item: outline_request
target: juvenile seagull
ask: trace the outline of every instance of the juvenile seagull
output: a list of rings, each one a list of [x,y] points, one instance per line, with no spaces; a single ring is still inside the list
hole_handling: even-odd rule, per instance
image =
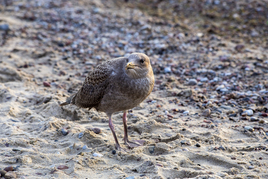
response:
[[[116,149],[121,149],[120,145],[116,136],[113,123],[112,122],[112,115],[114,112],[123,111],[124,143],[131,148],[139,145],[137,142],[128,140],[127,127],[127,111],[141,103],[151,92],[154,86],[154,76],[149,57],[142,53],[133,53],[126,57],[117,58],[115,59],[106,61],[98,66],[88,74],[81,88],[78,92],[67,99],[64,103],[60,104],[61,106],[69,104],[74,104],[79,107],[86,108],[94,108],[98,111],[105,112],[109,119],[109,126],[112,132],[116,145]]]

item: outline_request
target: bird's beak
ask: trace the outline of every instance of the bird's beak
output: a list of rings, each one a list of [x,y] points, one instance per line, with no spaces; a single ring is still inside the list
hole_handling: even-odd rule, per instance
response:
[[[128,69],[134,69],[136,65],[132,64],[134,63],[129,62],[129,64],[128,62],[125,68]]]

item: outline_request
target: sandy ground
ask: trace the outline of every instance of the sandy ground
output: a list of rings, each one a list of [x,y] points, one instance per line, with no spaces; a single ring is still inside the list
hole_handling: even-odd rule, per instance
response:
[[[1,46],[0,51],[0,172],[3,178],[33,179],[38,178],[123,178],[131,179],[142,178],[256,178],[268,178],[268,117],[268,82],[268,52],[265,46],[245,43],[242,38],[231,39],[204,33],[185,19],[180,25],[173,25],[161,19],[147,15],[137,9],[100,1],[33,1],[6,1],[1,4],[0,23]],[[67,97],[79,89],[88,71],[104,60],[117,57],[132,52],[142,52],[150,56],[156,79],[154,90],[146,100],[135,108],[129,111],[128,117],[129,135],[132,139],[145,140],[144,145],[125,152],[115,151],[114,142],[108,123],[107,116],[94,110],[80,109],[74,106],[59,106]],[[113,119],[117,134],[122,145],[123,132],[122,113],[115,113]],[[3,25],[8,25],[7,31]]]

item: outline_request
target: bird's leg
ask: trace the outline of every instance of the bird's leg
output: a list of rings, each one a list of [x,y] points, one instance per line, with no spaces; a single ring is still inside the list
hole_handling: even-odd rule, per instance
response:
[[[111,115],[109,115],[109,126],[112,132],[114,139],[116,143],[116,149],[120,150],[121,148],[115,133],[114,126],[112,122]]]
[[[123,139],[125,144],[130,148],[137,147],[137,146],[141,146],[143,143],[143,141],[139,141],[141,142],[140,144],[138,140],[137,142],[135,141],[129,141],[128,137],[127,128],[127,113],[125,110],[123,114],[123,119],[124,133],[124,137]]]

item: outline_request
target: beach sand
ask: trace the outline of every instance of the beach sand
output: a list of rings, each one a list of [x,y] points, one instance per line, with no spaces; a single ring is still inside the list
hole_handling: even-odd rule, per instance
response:
[[[242,37],[233,39],[221,37],[216,34],[207,34],[186,20],[182,21],[178,27],[162,19],[151,16],[136,8],[127,6],[125,2],[79,1],[32,1],[6,1],[12,3],[1,6],[0,19],[0,86],[0,172],[3,178],[35,179],[40,178],[97,178],[110,179],[164,178],[268,178],[268,117],[268,82],[268,50],[263,44],[246,43]],[[129,138],[146,141],[144,145],[125,152],[115,150],[114,140],[108,125],[108,119],[106,115],[93,109],[81,109],[72,105],[60,107],[59,103],[64,102],[66,98],[78,90],[89,71],[102,61],[121,56],[133,52],[143,52],[151,58],[156,80],[154,90],[146,100],[128,113]],[[122,118],[123,112],[113,114],[113,120],[118,138],[123,147],[123,127]],[[8,30],[2,25],[8,25]],[[188,30],[182,27],[187,26]],[[122,3],[122,7],[117,5]]]

